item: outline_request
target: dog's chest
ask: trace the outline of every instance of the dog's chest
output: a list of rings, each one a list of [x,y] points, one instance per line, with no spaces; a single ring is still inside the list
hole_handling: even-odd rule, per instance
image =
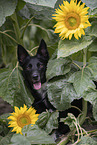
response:
[[[45,83],[43,84],[42,85],[41,89],[38,90],[39,95],[40,93],[41,99],[44,99],[46,97],[47,89],[47,83]]]

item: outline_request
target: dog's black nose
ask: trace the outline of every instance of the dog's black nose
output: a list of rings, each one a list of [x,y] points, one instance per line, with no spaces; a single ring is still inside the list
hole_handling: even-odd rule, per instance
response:
[[[33,74],[33,76],[32,76],[34,80],[38,80],[38,75],[37,74]]]

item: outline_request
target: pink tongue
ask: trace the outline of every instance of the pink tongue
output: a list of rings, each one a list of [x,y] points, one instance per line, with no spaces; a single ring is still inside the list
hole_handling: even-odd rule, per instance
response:
[[[41,87],[41,82],[40,82],[33,84],[34,88],[34,89],[39,90]]]

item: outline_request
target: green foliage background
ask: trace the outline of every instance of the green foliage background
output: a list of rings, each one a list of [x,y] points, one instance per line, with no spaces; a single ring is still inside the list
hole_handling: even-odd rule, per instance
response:
[[[57,34],[54,34],[54,30],[53,27],[56,21],[52,20],[52,15],[54,11],[62,2],[62,0],[20,0],[0,0],[0,96],[12,106],[12,107],[17,106],[19,107],[25,104],[30,107],[34,99],[25,85],[23,78],[21,74],[21,69],[18,64],[17,59],[17,44],[23,45],[28,51],[32,56],[36,53],[39,43],[42,38],[46,41],[51,58],[48,64],[47,69],[47,88],[49,101],[57,108],[57,111],[51,113],[48,111],[40,114],[39,119],[37,123],[34,127],[28,126],[23,127],[23,135],[17,135],[13,133],[9,130],[7,125],[8,121],[7,118],[8,114],[0,116],[0,144],[4,145],[11,144],[22,144],[28,145],[35,144],[56,144],[49,134],[51,134],[53,129],[57,129],[58,125],[58,118],[59,114],[58,111],[63,111],[71,107],[71,102],[77,99],[83,98],[83,103],[82,114],[79,118],[75,119],[71,114],[65,120],[69,126],[74,126],[73,130],[80,129],[79,125],[82,125],[86,118],[87,112],[87,101],[91,103],[93,107],[92,112],[92,122],[97,122],[97,91],[95,86],[94,81],[97,81],[97,1],[86,0],[82,0],[82,2],[85,2],[86,6],[90,7],[89,12],[89,20],[91,23],[91,27],[85,29],[85,34],[87,35],[81,37],[78,41],[74,38],[71,40],[60,40]],[[87,137],[86,132],[83,138],[83,136],[77,139],[77,144],[88,144],[92,142],[96,145],[97,143],[97,138],[92,136],[91,132]],[[58,143],[61,145],[61,143],[65,144],[71,138],[69,134],[67,140]],[[97,130],[95,130],[93,135],[97,136]],[[70,132],[72,133],[72,128]],[[73,125],[76,124],[76,127]]]

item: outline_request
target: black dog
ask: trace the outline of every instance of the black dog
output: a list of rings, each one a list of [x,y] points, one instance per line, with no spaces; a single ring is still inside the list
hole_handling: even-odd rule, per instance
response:
[[[47,109],[52,112],[56,110],[50,103],[47,96],[46,87],[46,72],[47,64],[49,59],[49,55],[45,41],[42,39],[36,55],[34,56],[30,56],[26,50],[20,45],[18,45],[18,60],[20,65],[23,69],[22,73],[25,80],[26,84],[30,90],[34,98],[35,99],[33,104],[32,105],[37,111],[37,113],[41,113]],[[60,118],[66,117],[67,113],[63,111],[64,112],[59,112],[59,119],[58,117],[59,123],[58,130],[57,134],[63,134],[69,131],[69,127],[62,122],[60,122]]]
[[[46,82],[46,69],[49,58],[49,55],[45,41],[42,39],[36,55],[34,56],[30,56],[26,50],[20,45],[18,45],[18,60],[20,65],[23,69],[23,76],[27,85],[31,92],[34,98],[35,99],[33,104],[32,105],[37,111],[37,113],[41,113],[47,109],[51,110],[52,112],[55,109],[50,103],[48,100],[46,90],[45,84]]]

